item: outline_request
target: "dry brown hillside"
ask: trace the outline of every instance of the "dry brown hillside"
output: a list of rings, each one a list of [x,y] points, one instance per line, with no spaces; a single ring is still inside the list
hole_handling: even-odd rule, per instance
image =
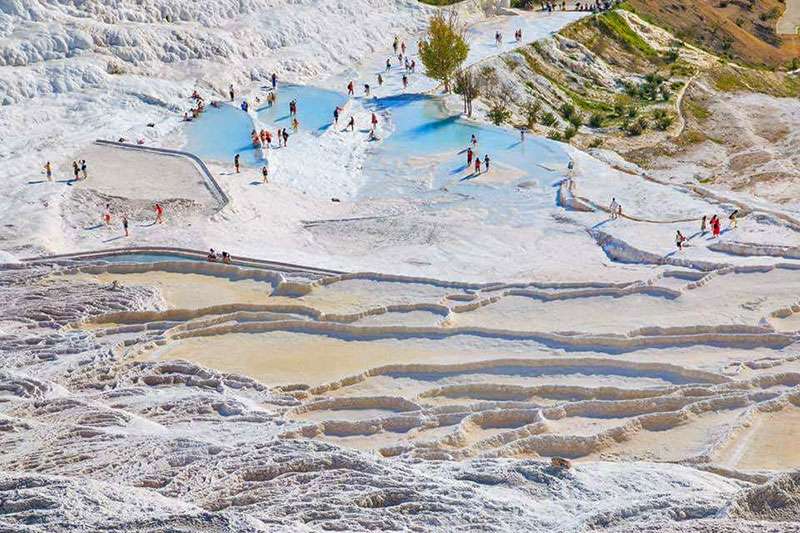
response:
[[[625,5],[643,18],[670,31],[679,38],[717,54],[729,57],[751,65],[789,66],[795,58],[800,57],[800,38],[796,35],[780,35],[776,33],[776,23],[785,10],[784,0],[627,0]]]

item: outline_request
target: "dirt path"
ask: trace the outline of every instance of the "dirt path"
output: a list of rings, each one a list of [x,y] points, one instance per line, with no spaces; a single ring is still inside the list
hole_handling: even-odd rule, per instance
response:
[[[781,34],[788,34],[793,35],[797,34],[800,23],[800,0],[786,0],[786,8],[783,14],[778,21],[776,25],[776,33]]]
[[[695,80],[699,74],[694,74],[684,85],[679,91],[676,101],[676,108],[679,121],[679,126],[677,129],[677,134],[673,137],[680,137],[684,132],[686,125],[686,120],[684,112],[682,108],[684,96],[688,88]]]

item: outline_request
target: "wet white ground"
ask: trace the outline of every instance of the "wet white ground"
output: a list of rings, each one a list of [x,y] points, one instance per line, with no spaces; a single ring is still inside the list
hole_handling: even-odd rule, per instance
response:
[[[112,171],[124,156],[87,144],[95,134],[181,145],[178,118],[198,75],[215,66],[200,59],[162,67],[163,79],[121,75],[107,96],[86,87],[34,97],[41,112],[25,131],[26,107],[16,102],[0,110],[11,139],[5,145],[9,186],[0,250],[10,258],[39,253],[151,244],[208,248],[365,274],[325,278],[311,274],[288,280],[280,273],[186,264],[65,268],[8,266],[0,274],[0,527],[159,529],[174,528],[248,531],[344,529],[573,531],[583,529],[717,531],[792,530],[797,514],[797,478],[775,477],[800,465],[790,444],[796,440],[800,362],[795,351],[800,311],[797,286],[798,226],[794,213],[760,200],[647,180],[609,167],[610,154],[571,151],[579,200],[605,206],[615,196],[628,214],[661,222],[610,221],[603,211],[579,212],[556,205],[557,182],[567,175],[565,168],[513,169],[439,189],[430,187],[442,159],[414,161],[413,168],[364,166],[370,147],[361,133],[295,134],[289,148],[273,151],[271,184],[261,186],[257,168],[235,176],[227,163],[210,165],[232,202],[216,214],[193,166],[151,155]],[[256,34],[286,38],[262,69],[279,66],[282,78],[341,89],[348,79],[367,80],[383,62],[394,31],[412,43],[427,14],[416,3],[363,1],[338,12],[333,2],[292,4],[291,17],[231,14],[226,3],[207,16],[229,18]],[[487,20],[471,28],[473,62],[492,54],[494,29],[524,27],[526,40],[542,37],[576,17],[534,15]],[[79,184],[39,183],[38,159],[53,159],[59,169],[85,154],[99,175]],[[738,206],[745,217],[717,242],[695,234],[701,214],[725,214]],[[120,227],[95,227],[106,203],[132,219],[132,237],[122,240]],[[258,62],[249,58],[209,75],[219,92]],[[326,38],[293,41],[292,23],[305,15]],[[63,67],[57,58],[21,68],[31,77]],[[562,473],[546,466],[553,455],[575,460],[574,470]],[[62,134],[77,114],[97,130]],[[167,204],[167,224],[152,225],[153,201]],[[345,108],[365,124],[368,115],[361,99],[352,99]],[[677,228],[692,238],[689,249],[676,253],[673,238]],[[358,9],[380,10],[390,5],[392,17],[358,18]],[[330,20],[357,28],[345,43]],[[524,177],[537,172],[553,179],[539,187]],[[228,27],[214,30],[209,42],[227,42]],[[411,90],[431,90],[431,83],[416,75]],[[381,91],[399,91],[399,77],[393,74]],[[158,96],[167,106],[144,104],[141,95]],[[81,55],[69,64],[103,64]],[[392,194],[373,194],[384,182]]]

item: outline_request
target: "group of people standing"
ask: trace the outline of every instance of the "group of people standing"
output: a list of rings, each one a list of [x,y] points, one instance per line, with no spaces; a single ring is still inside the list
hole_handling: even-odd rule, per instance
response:
[[[477,152],[478,141],[476,135],[473,134],[470,140],[470,144],[467,149],[466,153],[467,165],[467,169],[474,168],[474,174],[477,175],[482,173],[482,165],[483,167],[483,172],[488,172],[490,168],[490,164],[491,160],[488,154],[484,154],[483,162]]]
[[[164,223],[164,209],[159,202],[154,203],[155,219],[152,225]],[[111,227],[112,223],[112,211],[110,203],[106,203],[106,205],[102,215],[102,223],[107,227]],[[122,213],[121,218],[121,222],[125,237],[129,237],[129,221],[126,214]]]
[[[585,2],[577,2],[574,9],[576,11],[590,11],[594,13],[610,10],[610,9],[621,0],[596,0],[593,2],[589,1]],[[559,3],[556,1],[540,0],[541,11],[552,12],[559,9]],[[567,11],[567,2],[562,0],[560,4],[560,11]]]
[[[74,180],[76,181],[80,179],[88,179],[87,167],[87,163],[85,159],[80,160],[72,162]],[[46,166],[46,171],[49,167],[50,163],[48,162]],[[48,179],[50,179],[51,175],[48,175]]]
[[[718,215],[715,214],[710,217],[704,215],[701,220],[699,235],[704,236],[711,232],[711,238],[718,238],[721,234],[721,221]],[[687,239],[679,229],[676,233],[676,246],[678,250],[682,250],[686,245]],[[729,227],[731,230],[737,228],[737,223],[739,211],[737,208],[729,216]]]
[[[265,129],[259,131],[251,130],[251,139],[254,147],[258,148],[269,149],[272,145],[273,135],[269,130]],[[287,128],[279,128],[274,136],[278,141],[278,148],[287,146],[290,135]],[[299,127],[299,121],[296,126]]]

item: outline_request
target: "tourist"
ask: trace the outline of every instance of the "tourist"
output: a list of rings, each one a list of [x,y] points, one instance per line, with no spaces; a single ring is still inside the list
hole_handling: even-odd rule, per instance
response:
[[[399,41],[399,37],[397,36],[395,36],[393,43],[393,50],[396,55],[398,51]]]
[[[234,157],[234,164],[235,170],[237,174],[240,173],[240,156],[237,152]]]
[[[156,214],[156,218],[154,224],[156,223],[160,224],[163,223],[163,218],[164,210],[162,206],[158,203],[156,203],[154,207],[155,212]]]
[[[299,128],[300,124],[296,117],[295,116],[292,120],[292,125],[293,131],[297,132]]]
[[[410,65],[412,74],[413,73],[415,73],[415,69],[416,63],[414,59],[412,59]]]
[[[524,142],[525,138],[526,128],[522,127],[520,129],[520,141],[521,143]]]
[[[390,71],[391,67],[391,63],[389,58],[387,58],[386,62],[386,66],[385,68],[387,72]]]
[[[488,154],[486,154],[484,158],[485,173],[486,172],[488,173],[490,166],[490,159]]]
[[[680,230],[677,230],[676,237],[676,246],[679,251],[683,249],[686,238],[681,232]]]
[[[365,97],[369,97],[370,95],[370,85],[368,84],[364,84],[364,95]]]
[[[383,78],[380,72],[377,75],[377,82],[380,88],[382,86],[383,82]]]
[[[122,215],[122,223],[125,237],[129,237],[129,223],[126,215]]]
[[[269,166],[269,162],[268,159],[264,159],[264,164],[262,167],[262,171],[263,183],[268,183]]]
[[[378,124],[378,120],[377,115],[373,112],[371,115],[371,119],[372,131],[374,132]]]
[[[701,236],[702,236],[706,235],[707,231],[707,217],[708,216],[704,215],[701,220],[700,232]]]
[[[401,54],[405,55],[406,51],[406,45],[404,41],[402,41],[400,46],[401,50]]]
[[[481,173],[481,161],[480,157],[476,157],[474,167],[474,174],[476,174],[476,175]]]
[[[720,236],[721,232],[721,223],[719,217],[715,214],[712,218],[711,222],[712,230],[712,238],[716,238]]]
[[[233,102],[235,98],[235,94],[234,87],[232,84],[229,87],[229,93],[230,101]]]
[[[477,147],[478,142],[477,138],[475,134],[472,134],[471,136],[471,140],[470,142],[473,148],[473,149]]]
[[[354,94],[354,85],[353,81],[350,81],[347,85],[348,96],[353,96]]]
[[[87,171],[87,165],[86,160],[81,160],[80,165],[81,173],[82,175],[82,179],[87,179],[88,176]]]
[[[731,229],[735,229],[737,227],[737,223],[738,209],[732,212],[729,216],[730,226]]]
[[[334,118],[334,125],[338,125],[338,120],[340,115],[341,109],[339,106],[336,106],[333,114]]]
[[[288,142],[289,134],[286,128],[284,128],[282,133],[283,139],[284,147],[287,147],[288,146]],[[298,122],[298,126],[299,128],[299,124]]]
[[[111,220],[110,204],[107,203],[103,214],[103,220],[106,226],[110,226]]]
[[[248,102],[245,100],[243,100],[240,106],[241,110],[245,112],[248,112],[249,106]]]
[[[347,128],[350,128],[351,132],[354,132],[355,122],[355,120],[353,116],[351,116],[348,123]]]
[[[229,253],[225,251],[223,251],[222,254],[222,262],[225,264],[231,264],[231,257]]]
[[[502,42],[502,33],[498,31],[497,31],[495,35],[496,46],[499,48],[501,46]]]
[[[276,73],[273,72],[271,75],[271,81],[272,89],[275,90],[277,86],[277,77]]]
[[[474,154],[474,153],[471,147],[468,147],[466,155],[467,159],[467,168],[471,167]]]
[[[217,254],[213,248],[212,247],[207,255],[207,261],[210,262],[217,262],[217,258],[218,258]]]
[[[618,218],[619,205],[614,197],[613,199],[612,197],[612,201],[609,207],[609,211],[611,215],[611,219],[614,220]]]
[[[52,181],[52,171],[51,162],[47,161],[44,167],[48,181]]]
[[[402,77],[403,88],[406,89],[407,89],[408,85],[408,77],[405,73]]]

